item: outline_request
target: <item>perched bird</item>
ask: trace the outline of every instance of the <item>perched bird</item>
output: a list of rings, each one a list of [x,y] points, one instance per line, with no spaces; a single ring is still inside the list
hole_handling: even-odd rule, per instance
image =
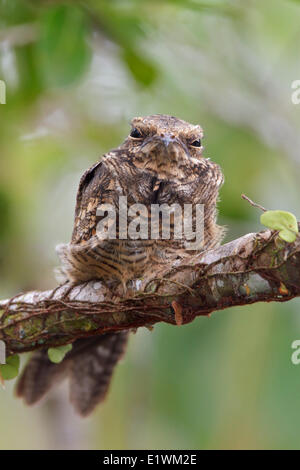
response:
[[[196,252],[213,248],[220,244],[225,230],[216,224],[218,192],[224,178],[219,166],[203,156],[203,132],[201,127],[167,115],[152,115],[133,119],[130,133],[122,145],[106,154],[82,175],[78,190],[73,235],[69,244],[59,246],[58,250],[65,278],[74,283],[95,279],[122,286],[125,295],[131,281],[156,270],[157,264],[171,263],[177,259],[189,256]],[[73,348],[59,365],[51,363],[44,349],[34,353],[17,385],[17,394],[23,398],[27,404],[33,404],[43,397],[56,382],[66,376],[70,377],[70,398],[77,412],[82,415],[88,415],[105,396],[116,364],[124,352],[128,336],[127,332],[105,334],[96,337],[79,339],[73,343]],[[188,249],[192,234],[197,238],[198,231],[196,215],[193,211],[189,224],[183,224],[183,209],[188,205],[202,205],[203,209],[201,219],[202,237],[198,246]],[[110,220],[115,229],[115,236],[111,238],[100,236],[97,230],[109,207],[115,208],[116,217]],[[160,218],[153,220],[153,206],[174,208],[169,212],[169,237],[162,237],[163,226]],[[138,213],[139,225],[146,227],[141,237],[125,234],[134,220]],[[178,221],[180,226],[189,225],[178,237]],[[99,216],[99,207],[105,208]],[[132,212],[134,206],[137,212]]]

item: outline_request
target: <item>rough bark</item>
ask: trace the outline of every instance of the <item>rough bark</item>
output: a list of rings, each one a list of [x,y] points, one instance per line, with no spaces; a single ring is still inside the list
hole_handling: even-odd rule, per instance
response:
[[[215,311],[238,305],[245,305],[260,301],[286,301],[300,295],[300,238],[290,244],[281,240],[276,232],[268,230],[258,233],[248,234],[217,249],[208,251],[172,266],[166,266],[152,277],[134,282],[127,298],[119,297],[100,281],[94,281],[76,286],[64,285],[52,290],[41,292],[29,292],[0,302],[0,339],[6,342],[7,354],[19,353],[43,347],[47,347],[69,343],[80,337],[95,335],[115,330],[134,329],[144,326],[150,327],[159,322],[181,325],[193,321],[197,316],[208,315]]]

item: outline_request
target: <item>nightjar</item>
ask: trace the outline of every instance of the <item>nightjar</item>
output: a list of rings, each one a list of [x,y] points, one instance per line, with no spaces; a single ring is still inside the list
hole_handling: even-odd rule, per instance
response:
[[[203,132],[201,127],[167,115],[153,115],[133,119],[130,134],[119,147],[109,152],[84,173],[79,184],[75,214],[75,220],[71,243],[57,247],[65,279],[75,283],[96,279],[122,288],[125,294],[132,281],[155,271],[158,264],[171,263],[179,258],[190,256],[197,252],[213,248],[220,244],[225,230],[216,223],[217,212],[216,207],[220,187],[223,182],[223,176],[219,166],[203,156]],[[116,364],[124,352],[128,336],[127,331],[111,333],[95,337],[78,339],[73,344],[73,348],[59,365],[49,362],[46,349],[35,352],[25,369],[17,385],[17,393],[28,404],[36,403],[59,380],[69,375],[70,381],[70,398],[77,412],[82,415],[88,415],[105,396]],[[183,223],[183,210],[189,205],[203,207],[201,222],[202,235],[199,246],[188,246],[193,236],[197,237],[197,222],[194,210],[188,225]],[[99,223],[105,219],[105,209],[115,207],[115,216],[112,220],[116,235],[110,238],[100,237],[98,231]],[[167,238],[162,236],[162,220],[154,217],[153,207],[173,207],[169,214],[169,230]],[[134,224],[133,237],[128,237],[127,228],[131,228],[138,213],[140,224]],[[181,227],[189,225],[177,236],[178,222]],[[137,225],[145,227],[138,237]],[[99,216],[99,206],[104,209]]]

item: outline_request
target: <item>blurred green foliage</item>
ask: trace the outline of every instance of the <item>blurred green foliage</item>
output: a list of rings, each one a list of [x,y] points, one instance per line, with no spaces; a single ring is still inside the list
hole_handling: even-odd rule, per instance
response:
[[[268,209],[290,210],[299,219],[300,108],[291,103],[291,82],[299,77],[300,6],[297,1],[279,0],[253,1],[143,0],[102,0],[68,1],[10,0],[0,3],[0,77],[7,85],[7,104],[0,106],[0,295],[6,297],[28,289],[47,289],[57,285],[51,270],[56,266],[55,245],[70,238],[77,185],[83,171],[109,149],[118,145],[126,136],[132,116],[154,113],[172,114],[203,126],[205,133],[205,154],[222,166],[225,176],[219,207],[220,221],[228,227],[227,240],[261,228],[258,211],[240,198],[242,192]],[[13,396],[11,383],[0,395],[0,448],[248,448],[300,448],[298,425],[300,417],[300,369],[290,363],[291,343],[300,335],[299,302],[295,300],[284,304],[258,304],[219,312],[181,328],[158,324],[152,334],[141,330],[132,336],[128,354],[118,370],[108,399],[87,422],[75,419],[66,403],[67,391],[57,392],[49,401],[34,409],[27,408]]]
[[[49,83],[50,86],[62,86],[69,85],[82,76],[90,62],[91,54],[90,48],[87,43],[86,36],[88,31],[85,16],[81,10],[75,6],[59,5],[46,10],[41,17],[39,26],[40,30],[40,34],[37,43],[37,58],[43,74],[44,82]]]

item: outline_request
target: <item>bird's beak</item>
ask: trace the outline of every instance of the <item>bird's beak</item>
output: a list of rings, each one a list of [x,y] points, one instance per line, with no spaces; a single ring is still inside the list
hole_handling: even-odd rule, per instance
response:
[[[150,139],[143,145],[141,150],[148,155],[152,155],[158,159],[158,160],[162,158],[164,159],[168,158],[170,160],[177,160],[179,153],[183,150],[180,144],[174,136],[170,134],[162,134],[164,135],[154,137]]]
[[[167,134],[167,135],[163,136],[165,137],[160,137],[161,141],[166,148],[167,148],[173,144],[173,146],[175,142],[175,138],[172,136]]]

